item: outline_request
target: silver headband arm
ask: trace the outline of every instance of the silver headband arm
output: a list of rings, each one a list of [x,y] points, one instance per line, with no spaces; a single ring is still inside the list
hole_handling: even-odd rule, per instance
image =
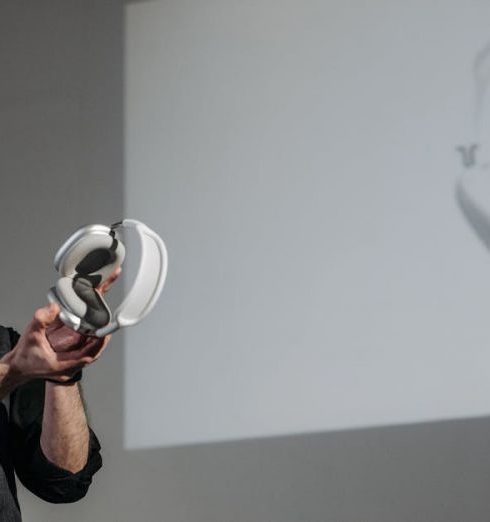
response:
[[[132,219],[124,219],[121,223],[117,223],[112,227],[131,228],[135,230],[140,241],[141,251],[141,259],[137,274],[130,291],[116,310],[110,323],[94,332],[95,336],[102,337],[122,327],[134,325],[143,319],[152,309],[156,303],[164,286],[167,273],[168,257],[165,245],[159,235],[143,223]]]

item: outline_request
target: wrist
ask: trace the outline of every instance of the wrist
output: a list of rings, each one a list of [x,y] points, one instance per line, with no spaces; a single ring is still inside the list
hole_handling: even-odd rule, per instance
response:
[[[59,381],[54,379],[46,378],[45,379],[46,382],[49,383],[56,385],[69,386],[75,386],[77,382],[81,381],[82,375],[82,370],[78,370],[69,380]]]

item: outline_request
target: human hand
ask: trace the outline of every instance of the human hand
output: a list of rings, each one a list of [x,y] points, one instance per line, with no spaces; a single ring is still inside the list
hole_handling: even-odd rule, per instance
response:
[[[57,315],[57,317],[54,322],[46,328],[46,336],[53,350],[57,352],[64,352],[72,350],[76,348],[81,348],[90,336],[85,335],[75,331],[65,325]],[[105,282],[100,285],[96,290],[103,296],[106,294],[117,279],[122,271],[122,267],[118,267]]]
[[[2,360],[10,366],[10,370],[19,382],[26,382],[32,379],[43,378],[53,378],[62,382],[69,380],[76,372],[95,361],[101,354],[111,339],[110,335],[103,338],[87,337],[81,346],[70,351],[62,352],[56,352],[48,341],[46,334],[48,327],[54,323],[60,312],[60,307],[56,304],[51,304],[37,310],[32,320],[28,325],[19,339],[14,349],[9,352]]]

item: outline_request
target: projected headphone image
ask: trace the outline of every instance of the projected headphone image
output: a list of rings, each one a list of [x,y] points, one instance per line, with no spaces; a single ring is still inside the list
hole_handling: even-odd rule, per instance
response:
[[[490,106],[489,102],[490,74],[490,44],[487,44],[477,52],[473,65],[474,95],[474,105],[472,113],[473,124],[473,140],[465,146],[461,145],[456,148],[461,155],[464,169],[456,182],[456,197],[460,207],[466,219],[487,248],[490,249],[490,145],[488,139],[490,132]]]
[[[456,197],[460,207],[464,215],[476,233],[488,249],[490,249],[490,170],[482,167],[473,170],[464,172],[459,178],[456,185]]]
[[[137,324],[149,313],[156,303],[164,286],[167,272],[167,251],[164,243],[158,234],[143,223],[132,219],[125,219],[109,226],[97,224],[83,226],[73,233],[58,250],[54,259],[54,265],[60,276],[55,286],[50,289],[47,296],[49,302],[58,304],[61,309],[59,316],[63,323],[74,330],[87,335],[102,337],[115,331],[120,328]],[[113,312],[100,293],[96,290],[124,261],[126,250],[119,233],[124,229],[132,229],[137,235],[141,249],[140,263],[133,285],[117,309]]]
[[[463,170],[457,179],[455,193],[458,204],[468,222],[487,248],[490,249],[490,150],[488,138],[490,131],[490,108],[488,92],[490,85],[490,47],[488,44],[476,54],[473,66],[474,96],[471,120],[472,132],[471,140],[467,144],[457,146],[456,150],[461,156]]]

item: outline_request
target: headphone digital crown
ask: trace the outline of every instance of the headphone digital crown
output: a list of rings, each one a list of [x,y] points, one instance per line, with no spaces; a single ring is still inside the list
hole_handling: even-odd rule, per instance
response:
[[[56,253],[54,260],[54,265],[60,276],[55,286],[50,289],[47,296],[49,302],[58,304],[61,310],[59,316],[63,323],[72,329],[81,333],[98,337],[104,337],[120,328],[137,324],[149,313],[156,303],[164,286],[167,272],[167,251],[164,243],[158,234],[143,223],[132,219],[125,219],[109,226],[98,224],[82,226],[69,237]],[[96,289],[123,263],[125,256],[125,247],[119,234],[120,229],[134,229],[138,237],[141,248],[140,264],[133,285],[119,306],[113,313],[101,294]]]

